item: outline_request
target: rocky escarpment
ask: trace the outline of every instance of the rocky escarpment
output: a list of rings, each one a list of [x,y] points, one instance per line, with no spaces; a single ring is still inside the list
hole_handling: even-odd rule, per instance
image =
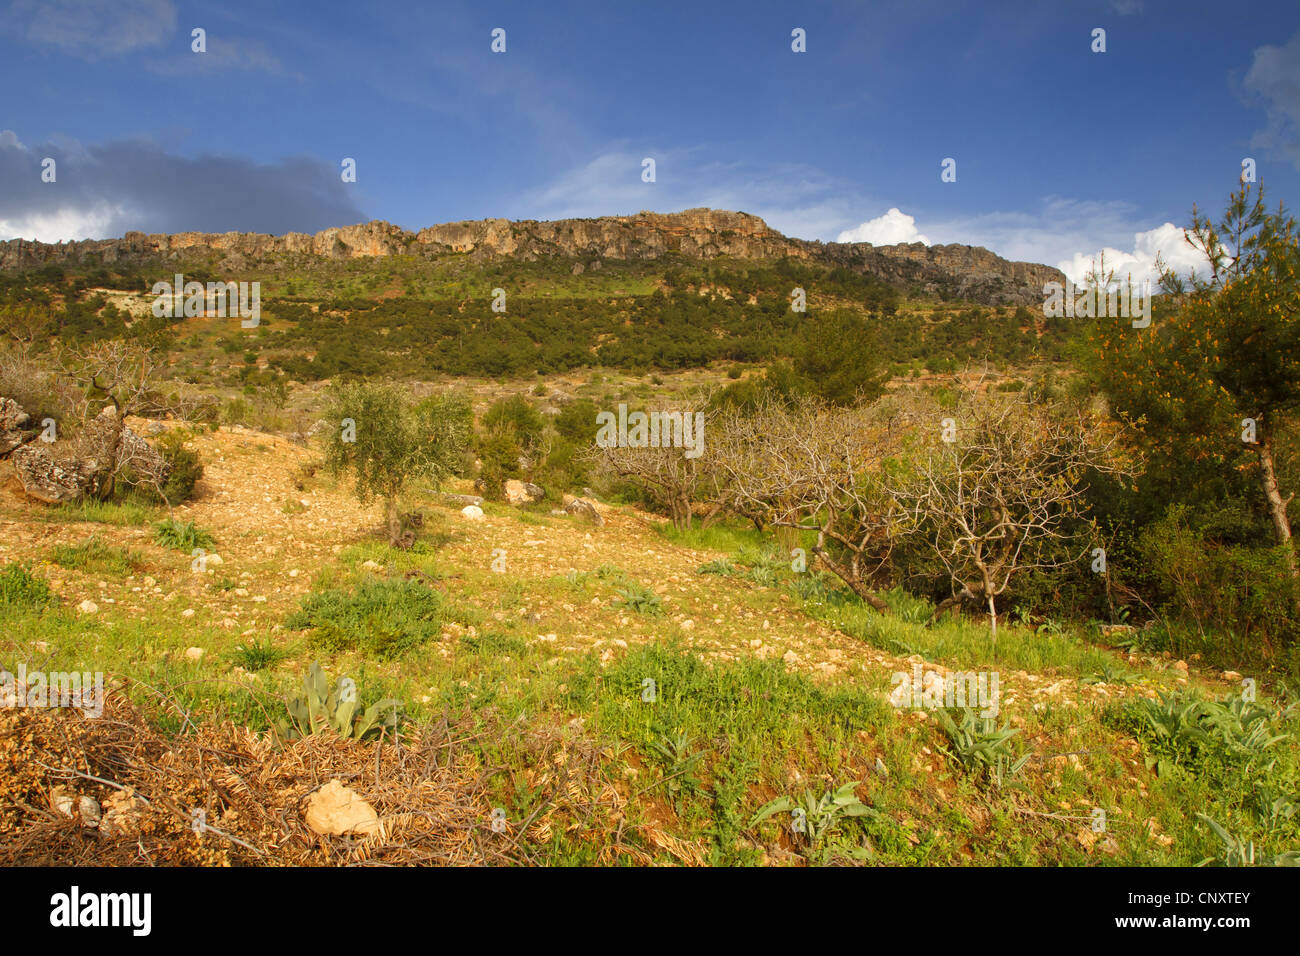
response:
[[[292,264],[295,257],[339,259],[404,255],[435,257],[457,253],[482,262],[505,257],[526,261],[548,258],[573,259],[575,272],[605,260],[656,259],[672,253],[697,260],[724,257],[751,260],[797,259],[848,268],[923,292],[997,304],[1041,303],[1043,283],[1066,279],[1060,271],[1044,265],[1008,261],[983,248],[957,245],[926,246],[917,244],[876,247],[866,243],[826,243],[789,238],[767,226],[763,219],[744,213],[702,208],[669,214],[643,212],[630,216],[545,221],[490,219],[440,224],[412,233],[383,221],[328,229],[314,235],[291,233],[281,236],[241,233],[127,234],[124,238],[48,244],[24,240],[0,241],[0,269],[24,269],[50,264],[104,265],[180,261],[194,256],[215,260],[221,269],[247,269],[273,261]]]

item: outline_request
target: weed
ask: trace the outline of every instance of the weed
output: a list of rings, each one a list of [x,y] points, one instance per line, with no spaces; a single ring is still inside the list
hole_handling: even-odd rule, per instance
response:
[[[210,533],[196,526],[192,521],[184,522],[174,519],[166,519],[155,526],[154,541],[159,545],[188,553],[195,549],[212,549],[215,545],[215,540]]]
[[[731,576],[739,573],[737,568],[729,559],[724,557],[706,563],[698,567],[697,573],[703,575],[708,575]]]
[[[404,579],[392,580],[370,578],[361,581],[353,590],[335,589],[307,596],[303,601],[301,609],[288,617],[286,626],[297,629],[312,629],[312,645],[328,651],[354,650],[383,659],[393,659],[440,633],[444,614],[444,603],[440,594],[417,581]]]
[[[348,678],[340,678],[333,689],[329,689],[324,673],[318,664],[313,662],[305,678],[303,690],[286,701],[287,716],[278,719],[276,729],[282,738],[291,739],[331,730],[338,735],[360,740],[371,733],[396,726],[397,710],[402,701],[390,698],[379,700],[358,716],[357,712],[359,705],[356,685]]]
[[[52,550],[51,560],[61,567],[79,570],[89,573],[112,575],[124,575],[144,568],[144,561],[140,555],[124,547],[112,547],[94,536],[76,545],[57,544]]]
[[[651,590],[635,582],[629,582],[624,587],[615,589],[622,599],[619,603],[623,606],[637,613],[655,616],[663,614],[662,599]]]
[[[10,563],[0,566],[0,606],[18,608],[37,608],[52,603],[53,596],[47,583],[42,579],[33,575],[23,564]]]
[[[955,721],[946,708],[938,711],[939,724],[949,738],[950,748],[945,751],[968,771],[985,775],[999,788],[1005,781],[1017,775],[1033,754],[1028,752],[1017,757],[1009,741],[1019,730],[1007,727],[998,728],[993,718],[977,716],[970,707],[962,708],[960,722]]]

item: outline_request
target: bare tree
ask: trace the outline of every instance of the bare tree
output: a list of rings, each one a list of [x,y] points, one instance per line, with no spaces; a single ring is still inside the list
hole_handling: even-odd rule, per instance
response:
[[[692,437],[699,447],[688,448],[664,436],[656,446],[622,442],[598,445],[584,455],[605,476],[624,480],[644,491],[656,504],[667,511],[676,529],[689,529],[692,525],[696,505],[716,501],[718,488],[712,450],[714,412],[700,412],[680,408],[654,414],[676,414],[686,418],[697,415],[703,416]]]
[[[1088,412],[1032,403],[1022,397],[980,391],[978,384],[961,388],[956,408],[948,413],[935,406],[929,427],[916,432],[906,466],[890,474],[889,491],[927,540],[953,582],[954,593],[936,608],[934,618],[962,600],[979,600],[987,605],[994,637],[997,629],[996,600],[1016,577],[1036,569],[1056,568],[1081,558],[1077,528],[1085,507],[1086,475],[1091,471],[1122,471],[1113,454],[1119,435]]]
[[[858,596],[882,613],[890,609],[879,593],[895,544],[910,530],[912,518],[886,491],[882,470],[915,416],[906,395],[889,396],[870,406],[836,407],[808,398],[789,403],[773,398],[763,398],[753,410],[730,409],[721,414],[714,430],[714,460],[722,478],[724,500],[729,508],[771,526],[815,533],[814,555]]]
[[[74,439],[77,457],[99,461],[103,476],[97,486],[100,497],[110,496],[117,480],[129,473],[134,481],[153,487],[161,496],[168,472],[167,461],[142,438],[126,428],[126,418],[142,411],[153,399],[163,365],[151,349],[119,341],[106,341],[66,351],[62,357],[62,368],[73,397],[72,403],[74,418],[82,424]],[[95,408],[106,401],[110,403],[96,413]]]

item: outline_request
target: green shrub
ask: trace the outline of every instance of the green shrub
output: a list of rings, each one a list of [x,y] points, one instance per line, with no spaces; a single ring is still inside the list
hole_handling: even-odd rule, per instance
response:
[[[193,496],[195,485],[203,477],[204,469],[198,452],[187,445],[190,435],[182,430],[171,430],[158,440],[158,449],[170,467],[167,479],[161,490],[161,497],[166,504],[172,505],[189,500]]]
[[[589,447],[594,443],[598,428],[596,421],[598,409],[595,403],[588,399],[583,398],[569,402],[553,417],[554,428],[560,436],[581,447]]]
[[[563,438],[556,438],[553,443],[549,453],[535,471],[534,478],[550,492],[566,489],[579,489],[590,481],[590,466],[583,456],[583,449],[576,444]]]
[[[246,424],[252,414],[252,409],[249,403],[241,398],[233,398],[226,403],[221,412],[221,423],[228,425],[241,425]]]
[[[159,545],[190,553],[195,549],[212,549],[216,542],[210,533],[196,526],[193,521],[185,522],[174,519],[166,519],[157,525],[154,535],[154,541]]]
[[[482,464],[480,477],[484,485],[484,496],[494,499],[500,499],[504,496],[503,484],[507,479],[520,477],[519,460],[523,453],[523,449],[512,433],[507,430],[492,432],[480,439],[478,445],[478,454]]]
[[[296,629],[310,629],[312,645],[328,652],[354,650],[382,659],[392,659],[440,634],[444,615],[444,601],[439,593],[416,581],[402,579],[388,580],[371,578],[364,580],[351,590],[333,589],[304,597],[300,610],[288,616],[286,626]]]
[[[47,583],[42,579],[32,575],[24,565],[16,563],[11,563],[0,566],[0,605],[9,608],[38,608],[50,603],[54,598]]]
[[[1241,648],[1256,648],[1255,653],[1281,650],[1300,639],[1300,629],[1294,613],[1300,586],[1287,572],[1284,555],[1280,547],[1251,547],[1215,543],[1204,531],[1192,528],[1187,508],[1177,507],[1138,535],[1137,551],[1150,574],[1146,582],[1155,591],[1153,604],[1173,621],[1195,628],[1207,642],[1200,650],[1207,657],[1229,665],[1242,663]]]
[[[484,415],[482,424],[486,432],[504,431],[512,434],[526,454],[531,452],[540,444],[545,428],[545,420],[527,399],[520,395],[515,395],[495,402]]]

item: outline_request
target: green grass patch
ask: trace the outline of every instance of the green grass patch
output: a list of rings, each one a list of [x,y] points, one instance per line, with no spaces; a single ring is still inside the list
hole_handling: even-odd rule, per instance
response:
[[[0,605],[8,609],[30,609],[43,607],[53,602],[53,595],[47,583],[42,579],[32,574],[24,565],[17,563],[11,563],[0,566]]]
[[[128,497],[119,501],[102,501],[86,499],[73,503],[63,504],[48,510],[49,518],[60,523],[91,522],[127,527],[136,527],[146,525],[157,513],[157,509]]]
[[[444,597],[423,583],[411,580],[363,579],[351,589],[334,589],[304,597],[301,609],[288,617],[286,626],[296,629],[310,629],[311,646],[328,651],[355,651],[384,660],[397,658],[440,634],[446,611]]]
[[[142,570],[146,565],[142,555],[126,547],[109,545],[93,536],[75,545],[58,544],[52,549],[51,558],[52,562],[62,567],[95,574],[123,576]]]
[[[154,541],[159,545],[188,553],[195,549],[212,549],[216,543],[214,537],[208,532],[198,527],[191,521],[183,522],[176,519],[166,519],[155,526]]]

